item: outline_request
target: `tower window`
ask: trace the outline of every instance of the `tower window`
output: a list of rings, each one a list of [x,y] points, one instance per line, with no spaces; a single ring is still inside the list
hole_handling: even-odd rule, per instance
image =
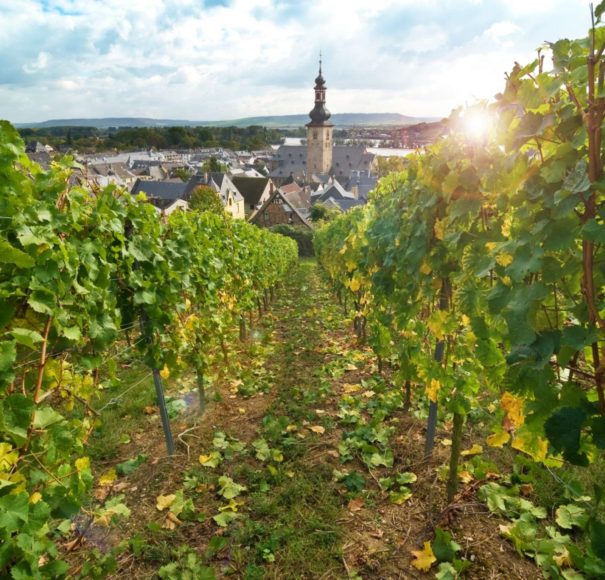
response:
[[[312,134],[313,139],[317,139],[318,138],[318,134],[317,130],[314,130]]]

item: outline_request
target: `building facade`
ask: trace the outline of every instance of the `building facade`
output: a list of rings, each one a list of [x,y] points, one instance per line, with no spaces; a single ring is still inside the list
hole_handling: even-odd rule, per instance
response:
[[[315,103],[314,107],[309,114],[311,121],[306,125],[307,129],[307,157],[306,170],[309,177],[314,174],[318,175],[323,174],[328,174],[332,168],[332,149],[333,143],[332,139],[333,125],[329,121],[331,114],[326,107],[326,84],[322,74],[322,62],[320,57],[319,68],[319,73],[315,80]]]

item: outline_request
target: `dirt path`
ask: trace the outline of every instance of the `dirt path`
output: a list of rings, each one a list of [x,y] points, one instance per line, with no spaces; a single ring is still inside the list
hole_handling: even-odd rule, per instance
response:
[[[445,502],[438,472],[448,453],[442,445],[429,463],[422,460],[423,422],[402,409],[403,394],[378,374],[370,349],[356,347],[350,331],[350,322],[321,283],[315,263],[303,261],[245,343],[233,342],[228,364],[219,369],[222,379],[214,382],[204,416],[189,411],[172,421],[179,454],[166,458],[162,433],[157,416],[130,409],[128,414],[138,416],[130,445],[105,452],[116,457],[95,466],[98,475],[123,460],[142,455],[148,458],[135,471],[95,490],[98,501],[122,495],[132,515],[107,531],[93,525],[87,532],[83,548],[118,546],[115,577],[126,578],[223,578],[401,578],[432,577],[413,568],[411,550],[421,549],[423,542],[432,539],[435,526],[450,527],[461,547],[459,557],[470,562],[469,578],[536,578],[536,569],[520,558],[498,534],[498,524],[476,500],[472,482],[453,508],[442,512]],[[399,485],[398,476],[413,473],[417,482]],[[171,505],[160,511],[156,505],[161,496]],[[73,557],[75,567],[85,553],[77,551]]]

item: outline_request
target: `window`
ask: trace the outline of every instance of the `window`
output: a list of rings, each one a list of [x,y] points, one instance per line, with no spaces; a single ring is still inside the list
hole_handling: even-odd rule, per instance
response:
[[[317,139],[318,138],[318,134],[317,130],[314,130],[312,133],[312,137],[313,139]]]

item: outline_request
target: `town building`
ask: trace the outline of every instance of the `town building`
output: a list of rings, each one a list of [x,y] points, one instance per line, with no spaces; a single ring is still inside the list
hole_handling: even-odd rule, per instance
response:
[[[315,80],[314,92],[315,96],[314,107],[309,113],[310,121],[306,126],[307,130],[306,145],[281,145],[276,151],[270,176],[278,187],[293,181],[298,181],[314,189],[319,189],[323,195],[315,195],[310,199],[324,201],[332,197],[337,204],[344,200],[341,208],[344,212],[352,206],[367,202],[367,194],[376,185],[377,177],[373,173],[374,154],[369,151],[365,145],[333,145],[333,125],[330,121],[331,114],[326,105],[327,86],[322,70],[322,62],[320,56],[319,73]],[[333,195],[323,196],[329,188]],[[339,183],[339,187],[334,185],[335,180]]]

